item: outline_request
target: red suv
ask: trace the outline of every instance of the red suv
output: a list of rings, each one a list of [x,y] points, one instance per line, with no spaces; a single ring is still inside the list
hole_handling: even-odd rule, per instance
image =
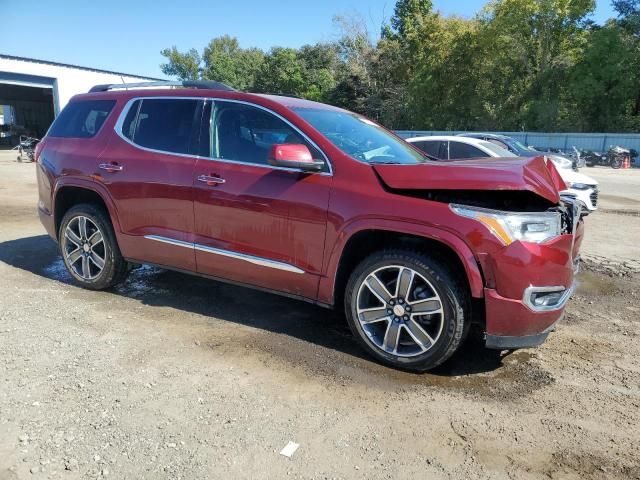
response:
[[[40,219],[58,244],[67,269],[80,286],[102,290],[124,280],[131,264],[145,263],[279,293],[325,306],[343,308],[354,335],[370,354],[389,365],[422,371],[441,364],[457,350],[473,323],[483,329],[488,348],[507,349],[540,345],[558,320],[573,289],[573,276],[583,229],[579,207],[571,198],[560,198],[558,191],[566,188],[552,165],[543,158],[493,159],[435,162],[371,120],[338,108],[296,98],[238,92],[216,82],[182,82],[174,89],[176,83],[100,86],[70,100],[37,148]]]

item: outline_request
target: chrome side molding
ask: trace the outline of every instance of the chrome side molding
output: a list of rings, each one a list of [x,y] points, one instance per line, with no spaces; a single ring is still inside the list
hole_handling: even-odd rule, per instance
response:
[[[211,254],[223,256],[240,260],[257,265],[304,275],[305,271],[293,265],[287,263],[269,259],[231,251],[227,250],[210,247],[204,245],[173,239],[166,237],[154,235],[146,235],[144,238],[151,240],[200,251]]]

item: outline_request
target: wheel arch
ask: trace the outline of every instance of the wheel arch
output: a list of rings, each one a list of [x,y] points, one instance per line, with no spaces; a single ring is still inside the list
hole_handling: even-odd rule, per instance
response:
[[[375,251],[387,248],[411,248],[434,253],[445,260],[459,275],[464,275],[470,296],[474,298],[484,298],[484,281],[477,260],[466,243],[456,236],[440,229],[409,224],[406,225],[365,226],[351,230],[348,235],[343,233],[342,240],[336,244],[328,263],[327,275],[321,282],[319,290],[319,301],[325,303],[339,305],[343,298],[344,291],[349,275],[360,261]]]
[[[76,181],[60,182],[56,185],[53,201],[53,211],[56,239],[58,240],[60,225],[66,212],[75,205],[82,203],[90,203],[99,205],[107,212],[111,221],[117,236],[120,231],[119,224],[115,211],[115,207],[110,197],[101,185],[96,184],[92,182]]]

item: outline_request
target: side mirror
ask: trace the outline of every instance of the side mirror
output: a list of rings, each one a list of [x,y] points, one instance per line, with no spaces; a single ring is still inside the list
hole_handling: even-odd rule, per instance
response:
[[[310,151],[306,145],[300,144],[275,144],[271,146],[268,158],[268,163],[273,166],[297,169],[310,172],[316,172],[323,170],[325,163],[322,161],[318,161],[314,160]]]

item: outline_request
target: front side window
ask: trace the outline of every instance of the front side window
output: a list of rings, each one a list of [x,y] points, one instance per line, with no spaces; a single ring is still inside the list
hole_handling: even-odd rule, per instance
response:
[[[446,152],[441,151],[441,146],[443,142],[438,140],[427,140],[414,142],[412,144],[422,151],[431,156],[435,158],[442,159],[446,156]],[[445,155],[443,156],[443,152]]]
[[[295,112],[322,134],[338,148],[348,155],[357,160],[369,163],[412,164],[423,163],[429,160],[402,140],[375,123],[359,115],[345,111],[308,108],[293,108]]]
[[[96,135],[104,123],[115,104],[115,100],[82,100],[69,103],[55,120],[48,133],[49,137],[80,138],[90,138]]]
[[[142,99],[138,109],[135,101],[132,105],[124,120],[121,133],[135,144],[149,149],[172,153],[187,154],[193,153],[194,146],[197,142],[198,129],[194,127],[199,119],[198,114],[202,101],[197,99]],[[137,115],[131,112],[137,110]]]
[[[449,158],[453,160],[455,159],[478,158],[487,157],[488,155],[479,149],[471,145],[465,143],[454,141],[449,141]]]
[[[240,162],[266,165],[272,145],[277,144],[303,144],[307,146],[315,160],[323,160],[322,154],[299,133],[286,122],[274,115],[260,108],[244,104],[224,101],[215,101],[211,114],[210,151],[213,158],[231,160]]]

